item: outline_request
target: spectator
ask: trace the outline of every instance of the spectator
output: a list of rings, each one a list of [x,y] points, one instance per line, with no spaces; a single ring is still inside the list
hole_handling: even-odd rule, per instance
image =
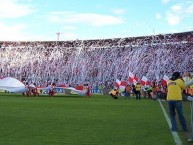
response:
[[[113,81],[116,79],[127,80],[128,72],[131,71],[139,77],[146,76],[149,80],[160,79],[165,75],[170,75],[176,69],[182,72],[189,71],[193,72],[193,56],[192,58],[193,49],[192,40],[193,35],[186,33],[182,35],[184,36],[172,34],[170,35],[152,36],[137,38],[128,38],[92,40],[81,40],[61,42],[0,42],[1,47],[0,52],[0,76],[5,77],[10,76],[26,82],[35,83],[39,86],[44,86],[48,83],[60,83],[71,84],[84,83],[88,81],[91,86],[102,84],[106,84],[108,88],[112,88]],[[108,83],[104,82],[108,81]]]

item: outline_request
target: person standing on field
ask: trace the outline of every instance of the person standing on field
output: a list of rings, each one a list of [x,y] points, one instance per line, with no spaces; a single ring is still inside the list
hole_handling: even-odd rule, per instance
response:
[[[127,97],[129,99],[130,98],[130,94],[131,88],[128,84],[125,89],[125,94],[126,92],[125,96],[125,100]]]
[[[140,83],[137,83],[135,87],[136,91],[136,100],[140,100],[141,96],[141,87]]]
[[[168,84],[167,100],[168,102],[169,112],[171,124],[172,125],[171,128],[172,131],[178,131],[176,120],[176,112],[177,110],[179,120],[183,131],[186,132],[188,131],[185,116],[184,118],[182,103],[183,98],[182,97],[182,91],[186,89],[186,86],[181,76],[180,72],[174,72],[171,78],[169,79]]]

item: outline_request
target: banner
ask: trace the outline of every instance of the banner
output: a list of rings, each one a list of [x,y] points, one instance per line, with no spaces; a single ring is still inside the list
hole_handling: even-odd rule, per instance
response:
[[[91,92],[89,93],[94,94],[103,94],[103,93],[102,89],[98,87],[95,87],[89,91]]]
[[[92,94],[101,94],[102,95],[103,93],[102,89],[98,87],[96,87],[90,90],[91,95]],[[41,94],[48,95],[49,93],[49,89],[45,88],[45,89],[40,88],[42,89],[38,88],[37,89],[38,93]],[[65,91],[65,89],[63,88],[54,88],[54,91],[57,93],[55,94],[60,94],[63,95],[61,94],[66,94]],[[77,92],[72,90],[69,92],[74,95],[75,94],[77,94]]]
[[[48,95],[49,94],[49,90],[47,89],[43,89],[37,88],[38,93],[41,94]],[[55,88],[54,90],[56,94],[65,94],[65,92],[63,88]]]

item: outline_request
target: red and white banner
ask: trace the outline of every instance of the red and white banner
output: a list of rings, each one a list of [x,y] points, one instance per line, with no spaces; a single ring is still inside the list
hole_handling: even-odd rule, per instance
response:
[[[163,86],[167,86],[167,81],[168,83],[169,77],[165,75],[164,76],[161,82],[161,83]]]
[[[135,85],[138,81],[138,77],[135,75],[133,75],[133,73],[129,72],[128,82],[129,81],[132,85],[134,83]]]
[[[115,85],[118,89],[121,83],[121,81],[117,79],[116,80],[116,81],[114,85],[114,87]]]
[[[147,77],[143,76],[140,83],[142,86],[145,86],[148,80]]]
[[[14,78],[10,77],[6,77],[2,79],[0,79],[0,89],[10,91],[8,92],[13,92],[22,93],[27,91],[27,89],[25,85],[20,81]]]
[[[116,80],[116,81],[114,85],[115,85],[115,87],[119,88],[119,89],[122,93],[124,91],[127,84],[127,82],[125,81],[121,81],[117,79]]]

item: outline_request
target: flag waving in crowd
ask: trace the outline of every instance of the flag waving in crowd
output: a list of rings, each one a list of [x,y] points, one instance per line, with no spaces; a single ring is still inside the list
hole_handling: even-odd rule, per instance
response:
[[[161,83],[163,86],[167,86],[167,81],[168,83],[169,77],[165,75],[164,76],[162,80],[161,79]]]
[[[125,81],[121,81],[117,79],[116,80],[115,84],[114,84],[117,89],[119,89],[119,92],[124,92],[125,90],[125,86],[126,88],[127,82]]]
[[[148,80],[147,77],[143,76],[140,83],[143,87],[144,86],[146,85]]]
[[[132,84],[136,84],[138,81],[138,77],[132,73],[130,71],[129,74],[128,81]]]

